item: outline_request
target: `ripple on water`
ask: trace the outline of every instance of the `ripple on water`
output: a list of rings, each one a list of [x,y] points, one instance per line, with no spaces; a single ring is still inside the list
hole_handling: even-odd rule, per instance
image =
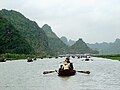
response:
[[[81,59],[71,59],[71,60],[74,64],[76,70],[87,70],[91,71],[91,74],[89,75],[78,73],[74,76],[70,77],[61,77],[57,76],[57,73],[53,73],[45,75],[44,75],[41,73],[45,70],[54,70],[58,68],[60,63],[60,62],[64,60],[64,58],[60,58],[56,59],[53,58],[49,60],[50,59],[46,59],[38,60],[36,61],[31,63],[27,63],[25,60],[21,61],[14,61],[2,63],[0,63],[0,89],[3,90],[119,90],[120,86],[120,72],[119,68],[120,66],[120,62],[116,61],[113,61],[100,58],[94,58],[93,56],[93,60],[95,60],[90,62],[81,61]]]

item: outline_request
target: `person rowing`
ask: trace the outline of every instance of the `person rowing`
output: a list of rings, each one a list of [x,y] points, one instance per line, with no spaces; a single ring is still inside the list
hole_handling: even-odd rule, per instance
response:
[[[46,74],[56,72],[58,73],[58,76],[71,76],[76,74],[76,72],[88,74],[90,74],[90,71],[78,71],[74,70],[73,63],[71,63],[69,58],[66,58],[62,65],[61,64],[59,70],[49,71],[44,71],[43,74]]]
[[[60,65],[60,69],[63,70],[71,70],[69,69],[73,70],[73,63],[71,63],[69,58],[67,57],[63,63],[63,65]]]

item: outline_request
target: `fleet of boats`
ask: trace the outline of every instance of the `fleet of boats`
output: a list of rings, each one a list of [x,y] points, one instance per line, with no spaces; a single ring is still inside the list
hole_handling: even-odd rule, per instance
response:
[[[74,68],[72,65],[72,69],[63,69],[59,68],[59,70],[49,71],[44,71],[43,74],[46,74],[56,72],[58,73],[58,76],[72,76],[76,74],[76,72],[84,73],[89,74],[90,74],[90,71],[78,71],[74,70]],[[91,61],[89,60],[94,61],[92,60],[90,55],[88,55],[82,56],[84,55],[78,56],[79,55],[74,56],[73,55],[71,56],[67,56],[69,59],[70,57],[75,58],[77,56],[79,60],[79,58],[84,58],[84,61]],[[33,59],[29,57],[28,56],[27,62],[32,62],[36,60],[38,59],[34,58]],[[3,57],[2,59],[1,57],[0,62],[6,62],[6,61]],[[58,56],[54,58],[56,58],[56,59],[60,57],[61,57],[61,58],[65,56]],[[53,57],[48,57],[51,58]],[[43,59],[42,57],[41,59]],[[70,64],[72,64],[71,62]]]

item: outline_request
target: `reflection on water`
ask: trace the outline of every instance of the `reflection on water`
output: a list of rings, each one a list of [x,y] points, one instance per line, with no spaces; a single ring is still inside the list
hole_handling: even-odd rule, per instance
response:
[[[66,90],[120,90],[120,69],[119,71],[120,66],[120,62],[118,61],[107,60],[100,58],[93,58],[94,61],[87,62],[83,61],[80,60],[82,59],[71,59],[71,60],[74,64],[75,69],[78,70],[87,70],[91,71],[91,74],[89,75],[82,73],[77,72],[75,76],[67,77],[59,77],[56,72],[45,75],[41,74],[46,70],[54,70],[58,69],[60,62],[64,60],[64,58],[60,58],[56,59],[52,58],[53,59],[43,59],[35,61],[31,63],[26,62],[26,60],[13,61],[9,61],[4,63],[0,63],[0,90],[63,90],[61,89]]]
[[[70,78],[70,76],[68,77],[61,76],[63,77],[59,76],[61,79],[61,80],[66,81]]]

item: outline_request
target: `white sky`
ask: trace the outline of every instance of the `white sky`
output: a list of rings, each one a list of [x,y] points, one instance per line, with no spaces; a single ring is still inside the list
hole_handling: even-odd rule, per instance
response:
[[[53,30],[59,37],[64,36],[65,36],[69,39],[77,40],[80,38],[84,38],[82,39],[86,42],[92,43],[99,42],[107,41],[105,42],[113,42],[116,38],[120,38],[120,0],[0,0],[0,9],[5,9],[3,8],[10,10],[15,10],[20,12],[28,18],[32,20],[37,22],[41,28],[44,24],[47,24],[51,26]]]

